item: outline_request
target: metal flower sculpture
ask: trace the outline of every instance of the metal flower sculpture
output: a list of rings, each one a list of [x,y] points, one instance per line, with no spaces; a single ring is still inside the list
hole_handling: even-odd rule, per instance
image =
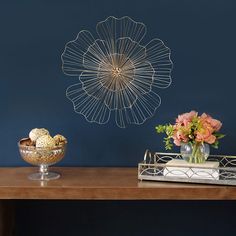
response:
[[[107,123],[113,112],[116,123],[119,127],[124,128],[129,124],[142,124],[149,118],[153,116],[156,110],[161,105],[161,100],[156,90],[169,87],[171,83],[171,75],[172,63],[170,57],[170,49],[159,39],[154,39],[145,45],[141,45],[141,41],[144,37],[146,33],[146,27],[143,23],[137,22],[126,16],[121,18],[116,18],[111,16],[104,21],[98,23],[96,29],[99,38],[95,39],[89,31],[85,30],[80,31],[75,40],[68,42],[62,55],[62,67],[65,74],[79,77],[78,83],[68,87],[66,94],[73,104],[75,112],[82,114],[89,122],[95,122],[101,124]]]

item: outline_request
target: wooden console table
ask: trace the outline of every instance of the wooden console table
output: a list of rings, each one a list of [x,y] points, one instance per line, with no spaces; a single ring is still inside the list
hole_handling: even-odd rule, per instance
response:
[[[34,181],[28,180],[27,176],[37,170],[36,168],[28,167],[18,167],[16,168],[0,168],[0,199],[42,199],[95,200],[103,199],[106,200],[156,200],[160,199],[171,200],[225,200],[229,199],[234,200],[236,199],[236,187],[211,185],[191,184],[185,184],[158,182],[137,181],[137,168],[88,168],[66,167],[55,167],[54,170],[59,172],[63,175],[60,179],[46,182]]]
[[[23,199],[49,199],[54,200],[58,199],[71,200],[236,200],[236,187],[193,184],[184,184],[157,182],[152,182],[138,181],[137,176],[137,168],[93,168],[59,167],[51,168],[63,174],[61,178],[57,180],[45,182],[35,181],[31,181],[27,179],[28,175],[36,170],[36,168],[28,167],[20,167],[16,168],[0,168],[0,236],[6,236],[11,235],[11,226],[14,222],[14,208],[12,204],[12,200]]]

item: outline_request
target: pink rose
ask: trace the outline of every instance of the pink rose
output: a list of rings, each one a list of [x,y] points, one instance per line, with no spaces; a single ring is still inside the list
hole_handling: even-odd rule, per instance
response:
[[[176,138],[172,138],[174,139],[174,144],[177,146],[181,146],[181,141]]]
[[[202,127],[198,130],[197,130],[195,134],[196,134],[196,139],[194,139],[198,142],[208,142],[210,139],[210,142],[214,139],[210,136],[214,136],[212,134],[214,130],[213,129],[207,122],[204,123],[202,123]],[[214,141],[215,143],[215,140]]]
[[[174,131],[172,136],[174,144],[177,146],[180,146],[181,145],[181,141],[179,137],[180,137],[178,133],[178,128],[180,128],[176,125],[174,125]]]
[[[207,122],[209,122],[215,131],[219,131],[222,126],[222,123],[218,120],[214,119],[211,119]]]
[[[184,142],[188,142],[188,138],[186,134],[182,131],[179,130],[179,132],[178,130],[176,135],[178,139]]]
[[[205,113],[203,113],[200,118],[203,123],[206,122],[210,125],[211,125],[211,126],[214,130],[215,131],[219,131],[222,126],[222,123],[218,120],[214,119],[209,115]]]
[[[173,137],[173,141],[176,146],[180,146],[181,144],[181,139],[179,139],[175,134]]]
[[[181,126],[178,126],[176,125],[174,126],[175,130],[172,137],[174,141],[174,143],[178,146],[180,146],[181,142],[188,142],[189,140],[188,135],[188,131]]]
[[[200,116],[201,121],[202,120],[206,120],[209,116],[208,114],[204,113]]]
[[[205,142],[211,144],[215,143],[216,139],[217,138],[213,135],[210,135],[206,140],[205,138]]]
[[[196,117],[198,113],[195,111],[190,111],[192,112],[181,114],[183,115],[178,115],[178,118],[176,119],[176,123],[182,125],[182,126],[186,126],[192,121],[194,117]]]

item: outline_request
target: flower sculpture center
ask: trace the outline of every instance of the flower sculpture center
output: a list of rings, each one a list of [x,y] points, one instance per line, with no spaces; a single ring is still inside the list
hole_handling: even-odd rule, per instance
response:
[[[142,124],[149,118],[153,116],[156,110],[161,105],[161,100],[157,90],[169,87],[171,83],[171,77],[172,63],[170,57],[170,49],[159,39],[154,39],[146,44],[140,44],[146,33],[146,27],[143,23],[137,22],[128,17],[116,18],[111,16],[105,20],[98,23],[96,29],[98,37],[94,38],[92,34],[86,30],[80,31],[76,39],[67,43],[64,51],[62,55],[63,69],[65,74],[79,77],[78,83],[68,87],[66,94],[69,99],[73,102],[74,110],[78,113],[82,114],[89,122],[95,122],[99,124],[104,124],[108,122],[113,112],[116,123],[119,127],[124,128],[129,124]]]
[[[123,90],[129,86],[129,83],[133,80],[134,74],[134,70],[135,68],[133,64],[128,58],[123,55],[119,55],[115,54],[111,55],[110,59],[111,60],[107,59],[106,60],[101,62],[99,68],[98,78],[100,82],[104,88],[114,92]]]
[[[116,67],[114,68],[113,68],[112,72],[112,76],[115,78],[117,78],[121,76],[122,75],[122,71],[121,68]]]

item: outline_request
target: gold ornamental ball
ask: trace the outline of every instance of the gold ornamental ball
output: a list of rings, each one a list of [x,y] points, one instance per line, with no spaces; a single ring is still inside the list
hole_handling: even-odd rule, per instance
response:
[[[43,135],[39,137],[36,141],[36,148],[51,148],[55,147],[56,144],[55,141],[50,135],[46,134],[47,135]]]
[[[49,131],[44,128],[35,128],[31,130],[29,134],[30,139],[32,140],[30,141],[36,142],[36,140],[40,137],[44,135],[49,135]]]
[[[67,139],[62,135],[58,134],[53,137],[53,138],[55,141],[56,145],[60,145],[60,144],[68,142],[67,141]]]

